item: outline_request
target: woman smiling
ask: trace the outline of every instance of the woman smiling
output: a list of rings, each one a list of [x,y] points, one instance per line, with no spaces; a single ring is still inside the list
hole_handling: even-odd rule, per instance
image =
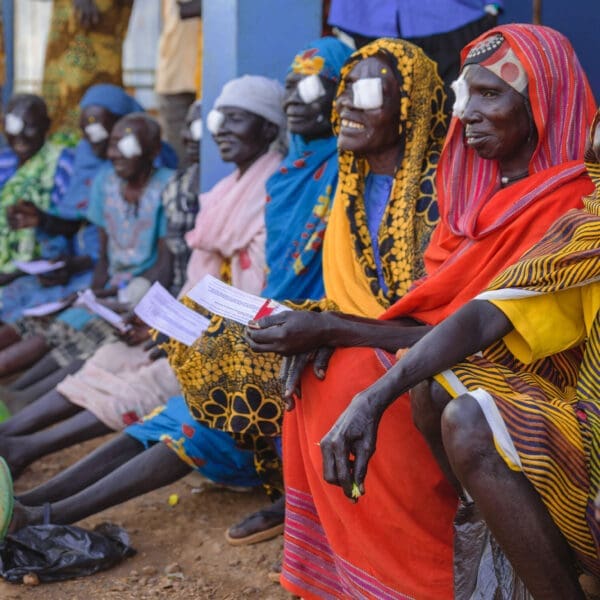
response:
[[[489,281],[543,236],[553,221],[570,208],[581,206],[581,197],[593,188],[583,169],[584,132],[595,111],[590,86],[569,42],[552,29],[525,25],[500,26],[464,50],[464,63],[474,63],[464,75],[457,111],[464,119],[453,118],[439,164],[437,186],[441,220],[424,255],[427,275],[376,321],[354,321],[334,313],[304,315],[298,312],[264,318],[247,331],[257,350],[296,354],[337,346],[326,373],[303,372],[301,398],[284,422],[284,458],[288,531],[283,576],[285,587],[306,598],[329,596],[362,596],[364,590],[376,597],[453,598],[452,547],[452,522],[458,498],[431,454],[440,448],[425,443],[418,430],[439,429],[439,412],[411,407],[406,394],[385,410],[376,405],[372,394],[359,395],[377,435],[377,451],[362,488],[367,461],[376,449],[373,428],[349,427],[350,414],[326,441],[324,459],[318,445],[356,394],[375,383],[394,362],[386,352],[413,345],[431,327],[483,290]],[[357,505],[346,501],[343,496],[354,497],[366,490]],[[364,441],[360,462],[354,463],[353,456]],[[402,327],[408,316],[421,326]],[[562,125],[565,111],[571,116],[570,126]],[[291,396],[296,382],[291,378],[287,391]],[[330,486],[327,482],[342,484],[343,490]]]

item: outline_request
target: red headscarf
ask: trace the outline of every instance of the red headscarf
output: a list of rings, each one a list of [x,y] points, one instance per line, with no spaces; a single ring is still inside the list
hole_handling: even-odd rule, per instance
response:
[[[416,283],[411,291],[386,312],[383,319],[409,315],[433,324],[437,323],[483,290],[489,282],[539,240],[553,221],[569,209],[581,206],[581,196],[594,189],[585,173],[583,159],[587,132],[595,113],[596,105],[586,76],[569,41],[559,32],[543,26],[514,24],[497,27],[485,33],[463,49],[463,62],[471,49],[487,37],[501,33],[527,72],[529,102],[538,137],[537,145],[529,164],[529,176],[505,188],[501,187],[498,161],[482,159],[463,140],[464,126],[459,119],[453,117],[439,163],[436,182],[441,219],[425,254],[426,277]]]
[[[482,40],[497,33],[501,33],[526,70],[529,82],[528,95],[538,136],[538,144],[529,165],[529,174],[535,174],[563,163],[582,160],[587,130],[595,113],[596,105],[586,76],[569,40],[560,33],[547,27],[521,24],[499,26],[487,32],[465,47],[462,52],[463,62],[470,50]],[[545,192],[548,184],[543,180],[507,211],[498,214],[497,219],[484,230],[478,228],[477,223],[482,207],[489,203],[500,188],[500,176],[497,162],[480,158],[474,150],[465,146],[463,142],[464,126],[460,120],[453,118],[438,168],[437,184],[440,213],[453,233],[476,239],[499,227]],[[567,167],[563,177],[571,178],[572,172]],[[583,173],[583,165],[579,163],[578,168]]]

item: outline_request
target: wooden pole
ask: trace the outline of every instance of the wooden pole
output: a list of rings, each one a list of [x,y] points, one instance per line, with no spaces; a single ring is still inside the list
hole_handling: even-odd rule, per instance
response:
[[[532,22],[539,25],[542,24],[542,0],[533,0],[533,7]]]

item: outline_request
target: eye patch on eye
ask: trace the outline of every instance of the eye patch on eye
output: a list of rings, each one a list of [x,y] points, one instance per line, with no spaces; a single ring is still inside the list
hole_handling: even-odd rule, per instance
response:
[[[190,132],[191,136],[194,141],[199,141],[202,139],[203,127],[202,119],[199,118],[192,121],[190,125]]]
[[[216,135],[222,126],[225,120],[225,115],[219,110],[214,109],[209,112],[206,120],[207,128],[211,134]]]
[[[455,95],[455,101],[453,105],[453,116],[462,119],[469,99],[468,85],[465,78],[464,73],[459,76],[459,78],[453,82],[452,81],[451,87]]]
[[[12,113],[8,113],[5,117],[5,128],[6,132],[10,135],[16,135],[20,134],[23,130],[25,125],[22,118]]]
[[[367,110],[380,108],[383,104],[382,79],[375,76],[375,78],[364,78],[354,81],[352,85],[353,97],[353,103],[356,108]]]
[[[103,141],[109,137],[109,133],[102,124],[95,122],[89,124],[84,128],[85,132],[89,139],[93,143],[97,143]]]
[[[300,80],[297,87],[299,96],[305,104],[310,104],[326,94],[325,89],[319,76],[314,74]]]
[[[134,134],[128,134],[120,139],[117,146],[122,155],[126,158],[132,158],[136,156],[140,156],[142,153],[142,149],[137,138]]]

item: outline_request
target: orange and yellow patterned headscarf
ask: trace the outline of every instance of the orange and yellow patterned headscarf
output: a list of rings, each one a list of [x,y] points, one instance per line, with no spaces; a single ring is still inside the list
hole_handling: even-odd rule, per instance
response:
[[[404,131],[403,137],[405,149],[395,174],[392,190],[379,231],[378,245],[387,291],[380,287],[364,204],[365,183],[369,168],[365,159],[359,158],[349,151],[339,151],[339,182],[324,244],[324,274],[327,298],[335,302],[342,311],[365,316],[376,317],[407,292],[413,281],[425,274],[422,256],[438,217],[434,177],[446,130],[446,118],[443,110],[445,93],[434,62],[427,58],[421,49],[406,41],[393,39],[379,39],[355,52],[342,70],[342,79],[338,91],[338,97],[345,89],[344,79],[359,61],[377,55],[384,55],[395,69],[400,89],[400,125]],[[334,132],[339,133],[339,115],[335,109],[332,116]]]

